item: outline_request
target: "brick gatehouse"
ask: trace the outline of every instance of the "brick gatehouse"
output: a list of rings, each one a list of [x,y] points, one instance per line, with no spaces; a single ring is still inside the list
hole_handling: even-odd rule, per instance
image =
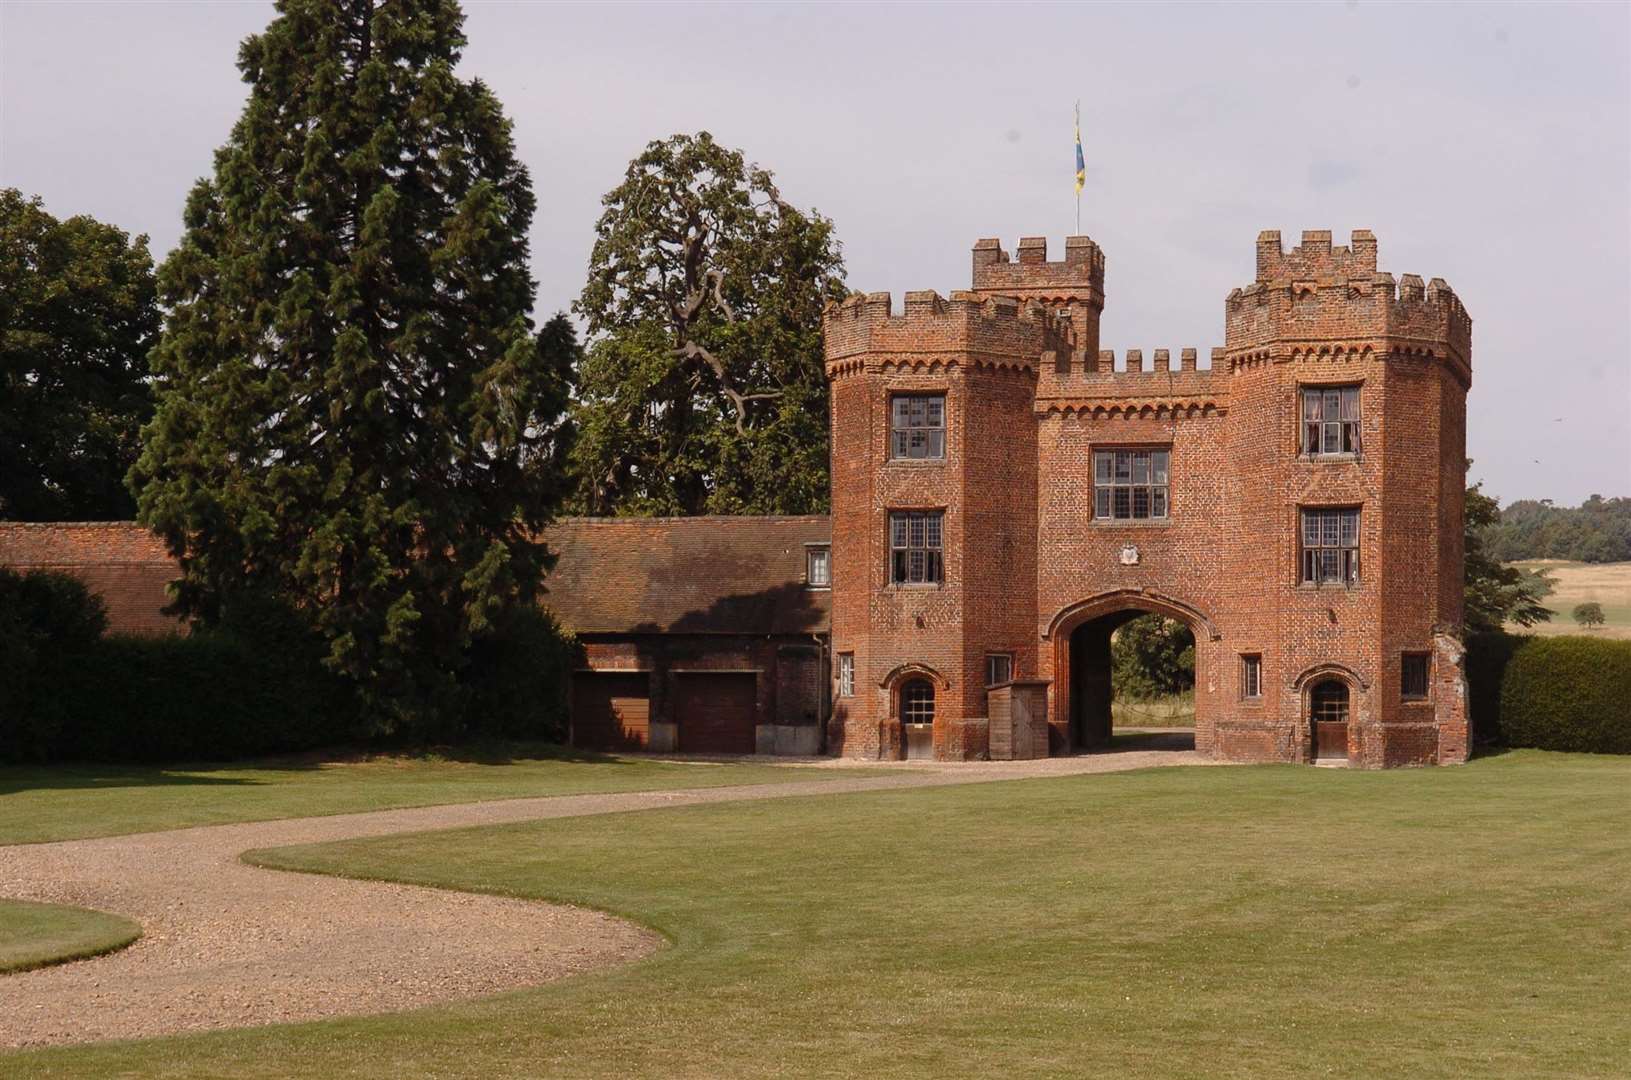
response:
[[[1200,368],[1195,350],[1127,351],[1123,366],[1098,346],[1106,259],[1089,237],[1067,237],[1063,261],[1048,261],[1045,239],[1021,239],[1015,260],[992,239],[975,244],[970,292],[909,292],[898,315],[887,292],[855,296],[826,312],[825,342],[832,411],[832,706],[827,745],[845,756],[959,759],[1057,754],[1103,746],[1110,736],[1110,633],[1144,611],[1184,620],[1196,636],[1196,748],[1223,760],[1301,762],[1334,757],[1362,767],[1463,762],[1470,748],[1461,652],[1465,398],[1471,379],[1470,318],[1446,282],[1378,272],[1376,239],[1366,230],[1336,248],[1328,231],[1310,231],[1287,253],[1277,231],[1258,236],[1255,281],[1226,298],[1224,345]]]
[[[583,645],[570,692],[573,742],[584,747],[714,753],[836,753],[860,757],[1015,758],[1097,749],[1110,740],[1109,642],[1115,627],[1146,611],[1184,620],[1196,635],[1196,748],[1227,760],[1306,762],[1325,757],[1368,767],[1465,761],[1470,746],[1460,645],[1465,396],[1470,382],[1470,319],[1445,282],[1377,272],[1377,241],[1366,231],[1334,249],[1329,232],[1309,232],[1290,254],[1271,231],[1258,237],[1256,282],[1227,297],[1225,346],[1201,369],[1194,350],[1127,353],[1122,370],[1098,347],[1106,262],[1090,238],[1068,237],[1063,262],[1048,262],[1043,239],[1021,240],[1016,261],[990,239],[975,245],[971,292],[908,294],[900,316],[885,293],[853,297],[825,314],[832,415],[832,513],[829,517],[561,520],[544,535],[560,556],[545,600]],[[73,572],[106,599],[113,630],[159,634],[185,628],[162,612],[177,567],[160,542],[136,523],[0,524],[0,565]]]

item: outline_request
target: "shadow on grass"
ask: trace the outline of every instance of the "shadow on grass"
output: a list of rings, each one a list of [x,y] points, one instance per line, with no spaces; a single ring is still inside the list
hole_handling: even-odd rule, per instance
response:
[[[211,775],[219,773],[314,771],[328,766],[391,762],[410,764],[448,763],[499,766],[528,761],[635,765],[633,761],[544,742],[486,740],[460,745],[434,745],[381,748],[337,747],[286,755],[230,761],[202,761],[149,764],[76,762],[45,765],[0,765],[0,796],[26,791],[188,786],[250,787],[266,784],[273,780],[237,775]]]
[[[1113,732],[1109,746],[1099,749],[1096,753],[1116,753],[1158,751],[1193,751],[1195,747],[1195,735],[1193,729],[1173,729],[1169,730],[1127,731]]]

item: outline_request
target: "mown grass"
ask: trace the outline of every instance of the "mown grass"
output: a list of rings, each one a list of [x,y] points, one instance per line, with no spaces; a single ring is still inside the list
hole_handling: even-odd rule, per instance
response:
[[[337,760],[303,757],[224,765],[154,767],[106,765],[0,767],[0,844],[44,842],[216,824],[513,798],[782,782],[830,778],[834,772],[769,764],[668,761],[587,754],[539,744],[495,746],[447,753]]]
[[[116,915],[71,906],[0,899],[0,974],[13,973],[103,954],[127,946],[140,936],[141,928],[137,923]]]
[[[1631,1058],[1631,829],[1631,760],[1516,752],[1458,768],[1369,773],[1288,767],[1194,768],[694,807],[290,848],[251,856],[266,865],[576,902],[623,913],[667,933],[674,946],[634,965],[523,992],[409,1014],[1,1056],[0,1071],[36,1076],[841,1077],[1622,1077]]]

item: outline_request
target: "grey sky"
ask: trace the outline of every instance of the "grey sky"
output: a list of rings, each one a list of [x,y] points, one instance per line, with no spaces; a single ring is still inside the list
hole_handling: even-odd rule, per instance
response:
[[[1374,229],[1386,271],[1446,277],[1475,318],[1475,376],[1467,437],[1476,477],[1502,499],[1631,494],[1631,6],[1337,4],[1317,6],[594,6],[467,2],[469,45],[461,72],[488,80],[504,103],[539,195],[532,254],[540,315],[568,306],[580,287],[600,198],[648,139],[705,128],[775,172],[787,198],[834,218],[856,289],[966,288],[973,240],[1047,234],[1057,253],[1073,224],[1071,104],[1080,97],[1089,176],[1081,220],[1109,257],[1103,346],[1123,349],[1220,345],[1224,295],[1252,278],[1256,232],[1279,227],[1290,246],[1304,228]],[[151,236],[158,256],[177,240],[183,197],[225,137],[245,95],[234,66],[237,42],[270,20],[269,3],[2,3],[0,7],[0,184],[39,194],[56,215],[84,212]]]

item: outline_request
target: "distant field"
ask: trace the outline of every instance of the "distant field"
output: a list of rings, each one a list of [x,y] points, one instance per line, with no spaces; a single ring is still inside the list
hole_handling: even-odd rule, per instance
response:
[[[1589,633],[1593,636],[1631,640],[1631,562],[1592,564],[1560,560],[1526,560],[1512,564],[1523,568],[1543,570],[1557,581],[1555,590],[1544,602],[1555,613],[1550,624],[1543,624],[1526,631],[1546,635]],[[1586,632],[1573,620],[1572,611],[1577,604],[1593,601],[1602,605],[1606,621],[1604,626]]]
[[[1194,727],[1194,694],[1189,693],[1147,701],[1116,699],[1112,705],[1112,722],[1114,728],[1153,727]]]

